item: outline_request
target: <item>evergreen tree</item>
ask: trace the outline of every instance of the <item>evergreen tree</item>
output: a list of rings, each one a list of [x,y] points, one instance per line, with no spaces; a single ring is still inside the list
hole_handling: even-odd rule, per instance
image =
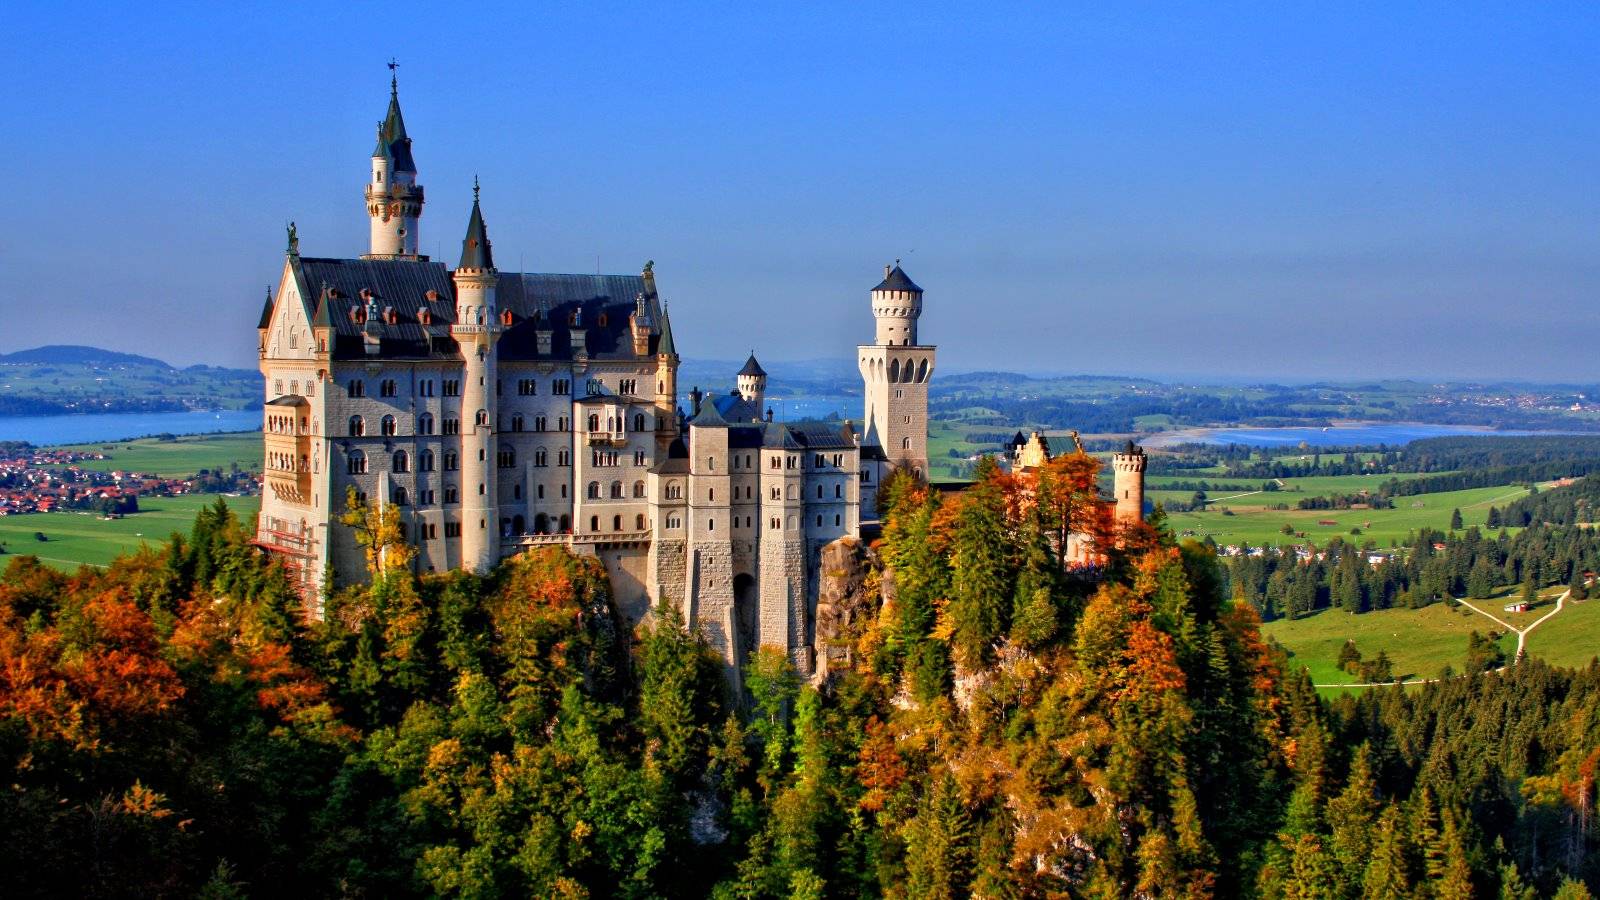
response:
[[[1362,900],[1389,900],[1408,897],[1410,885],[1402,815],[1396,805],[1390,803],[1380,815],[1374,834],[1370,859],[1364,873],[1361,894]]]
[[[1463,529],[1464,525],[1462,514],[1459,508],[1455,508],[1452,512],[1450,523],[1450,529],[1454,531],[1459,531]]]

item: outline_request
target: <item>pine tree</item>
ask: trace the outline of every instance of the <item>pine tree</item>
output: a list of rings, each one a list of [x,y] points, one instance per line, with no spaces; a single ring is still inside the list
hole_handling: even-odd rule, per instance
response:
[[[1506,863],[1499,868],[1500,881],[1499,900],[1537,900],[1537,890],[1523,880],[1515,863]]]
[[[1463,836],[1456,824],[1455,817],[1447,811],[1443,818],[1443,829],[1441,834],[1445,855],[1437,877],[1430,871],[1435,897],[1439,900],[1471,900],[1473,894],[1472,873]]]
[[[1329,843],[1346,885],[1359,886],[1363,879],[1373,841],[1372,831],[1381,808],[1371,764],[1371,747],[1365,741],[1357,749],[1351,761],[1349,776],[1343,790],[1327,804],[1326,818],[1330,831]]]
[[[1370,860],[1364,873],[1361,894],[1362,900],[1391,900],[1408,896],[1410,889],[1402,817],[1397,806],[1392,803],[1385,808],[1378,821]]]
[[[961,496],[956,509],[951,558],[952,575],[949,614],[953,628],[951,642],[957,661],[969,668],[979,668],[992,657],[994,644],[1008,629],[1014,588],[1015,570],[1005,528],[1004,495],[995,481],[996,471],[991,460],[987,466],[980,465],[979,476],[985,480]]]
[[[1455,508],[1452,512],[1450,523],[1450,529],[1454,531],[1459,531],[1463,529],[1464,525],[1462,514],[1459,508]]]

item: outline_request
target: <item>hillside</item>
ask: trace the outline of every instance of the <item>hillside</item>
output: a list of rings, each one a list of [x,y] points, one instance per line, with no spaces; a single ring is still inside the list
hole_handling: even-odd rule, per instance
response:
[[[87,346],[51,345],[0,355],[0,416],[37,416],[85,413],[172,412],[199,409],[246,409],[261,401],[261,378],[256,371],[196,365],[181,369],[159,359]]]

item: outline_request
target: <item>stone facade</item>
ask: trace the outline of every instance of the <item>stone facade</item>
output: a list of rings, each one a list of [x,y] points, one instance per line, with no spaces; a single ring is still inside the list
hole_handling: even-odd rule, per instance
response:
[[[897,265],[870,294],[876,341],[858,348],[867,396],[861,430],[851,423],[775,422],[765,407],[766,375],[752,354],[727,394],[690,393],[687,410],[679,407],[676,342],[650,263],[637,275],[567,275],[503,272],[496,268],[477,189],[459,264],[453,270],[417,253],[423,193],[394,87],[363,195],[371,224],[368,252],[355,259],[302,256],[293,228],[278,282],[259,324],[260,367],[266,380],[265,485],[257,542],[287,561],[315,615],[327,571],[337,585],[366,579],[365,559],[350,529],[338,522],[348,494],[399,511],[418,571],[487,570],[504,557],[537,545],[560,544],[602,560],[611,575],[617,606],[635,622],[661,602],[676,605],[728,662],[730,675],[757,646],[779,647],[805,672],[812,671],[821,548],[841,538],[856,538],[872,513],[877,486],[895,465],[926,473],[927,388],[936,348],[916,340],[923,293]]]

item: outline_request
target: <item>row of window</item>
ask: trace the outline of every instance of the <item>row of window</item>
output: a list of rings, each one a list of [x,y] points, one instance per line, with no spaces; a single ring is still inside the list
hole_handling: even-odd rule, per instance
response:
[[[611,481],[609,488],[609,498],[614,499],[624,499],[624,484],[620,481]],[[602,498],[601,483],[597,481],[590,481],[587,487],[586,495],[588,499],[598,499]],[[643,480],[633,482],[632,493],[633,498],[646,498],[646,485]]]
[[[416,419],[416,434],[421,435],[433,435],[435,426],[435,419],[431,413],[422,413]],[[348,419],[347,432],[349,436],[366,436],[365,416],[353,415]],[[392,414],[381,417],[379,428],[381,436],[396,436],[398,422]],[[460,419],[446,416],[440,424],[440,435],[454,435],[460,433]],[[524,418],[520,415],[514,415],[511,419],[511,432],[520,433],[524,431]],[[547,432],[547,417],[534,417],[534,432]],[[488,413],[480,409],[474,419],[480,427],[488,424]],[[565,417],[557,417],[558,431],[567,431],[569,420]],[[503,432],[505,423],[502,415],[500,425]]]
[[[457,397],[461,395],[461,379],[442,379],[437,382],[438,396]],[[394,398],[399,396],[400,384],[396,379],[386,378],[379,381],[379,397]],[[367,396],[365,379],[350,379],[345,384],[347,397],[358,398]],[[519,379],[517,383],[518,394],[524,396],[537,396],[537,379]],[[569,379],[554,379],[551,383],[550,394],[556,396],[570,396],[571,388]],[[436,382],[432,379],[422,379],[416,382],[417,396],[435,397]],[[496,396],[503,394],[503,381],[496,380]],[[298,393],[299,381],[291,381],[290,393]],[[274,382],[277,393],[282,394],[282,380]],[[313,382],[306,383],[307,396],[311,395]],[[624,380],[623,384],[632,385],[632,380]]]
[[[288,394],[293,395],[301,395],[301,382],[297,380],[290,380]],[[304,396],[310,397],[315,395],[315,380],[307,380],[304,384]],[[284,396],[284,379],[275,379],[273,389],[276,396]]]

